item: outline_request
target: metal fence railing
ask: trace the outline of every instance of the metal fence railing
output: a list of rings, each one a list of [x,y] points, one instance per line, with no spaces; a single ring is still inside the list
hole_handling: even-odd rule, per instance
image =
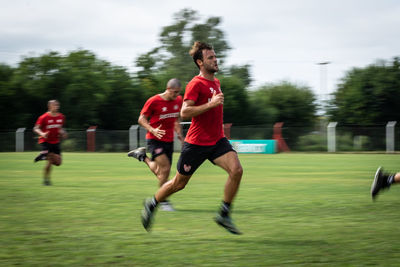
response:
[[[387,139],[385,125],[361,126],[343,126],[337,125],[336,130],[336,152],[342,152],[377,151],[381,152],[386,151],[387,145]],[[289,147],[291,151],[306,151],[327,152],[327,130],[326,126],[317,128],[295,127],[282,127],[282,134],[283,138]],[[129,130],[105,130],[97,129],[95,140],[95,151],[104,152],[125,152],[130,149]],[[273,139],[273,126],[237,126],[233,125],[230,130],[230,139],[256,140],[265,139]],[[86,130],[75,130],[67,129],[69,138],[62,141],[62,151],[87,151],[87,134]],[[0,131],[0,152],[11,152],[16,151],[16,130]],[[23,151],[36,151],[40,149],[37,143],[37,138],[31,129],[26,129],[23,136],[24,146]],[[400,151],[400,132],[396,126],[394,133],[394,151]],[[145,130],[139,127],[137,147],[146,145],[144,138],[145,134]],[[183,125],[183,133],[186,134],[190,125]],[[180,146],[176,145],[174,150],[179,151]]]

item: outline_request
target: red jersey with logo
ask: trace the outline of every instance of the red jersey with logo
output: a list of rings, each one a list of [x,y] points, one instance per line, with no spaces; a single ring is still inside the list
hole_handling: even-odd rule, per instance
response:
[[[186,136],[185,141],[192,144],[205,146],[214,145],[222,138],[224,137],[223,124],[223,105],[220,105],[197,116],[193,117],[189,130]],[[193,100],[195,106],[203,105],[211,100],[214,92],[218,94],[222,92],[220,86],[220,81],[215,77],[213,82],[200,76],[195,76],[187,85],[184,97],[184,101],[189,100]]]
[[[39,125],[41,131],[49,133],[47,137],[48,138],[39,137],[39,141],[37,142],[41,143],[46,142],[51,144],[55,144],[60,142],[60,131],[65,123],[65,116],[59,112],[56,116],[52,116],[49,112],[46,112],[38,118],[37,122],[36,120],[36,125]]]
[[[174,138],[174,128],[176,120],[179,116],[182,105],[182,97],[178,96],[175,100],[167,100],[163,99],[160,95],[155,95],[147,100],[145,104],[140,113],[141,114],[150,117],[149,123],[153,128],[157,128],[161,125],[161,129],[166,131],[165,135],[160,139],[159,139],[151,133],[147,131],[146,139],[153,139],[165,142],[173,142]]]

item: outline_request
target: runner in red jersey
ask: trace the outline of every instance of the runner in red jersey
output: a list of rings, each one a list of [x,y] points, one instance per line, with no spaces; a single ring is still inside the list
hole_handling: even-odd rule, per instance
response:
[[[180,117],[187,118],[192,118],[192,123],[186,137],[178,163],[176,176],[171,180],[166,183],[156,192],[155,196],[145,200],[142,215],[142,223],[145,229],[149,231],[151,226],[155,210],[159,202],[164,200],[169,196],[178,191],[184,188],[195,171],[206,159],[225,170],[228,174],[228,179],[225,185],[223,202],[220,209],[215,218],[216,223],[217,223],[233,234],[241,234],[232,221],[230,216],[231,204],[238,190],[243,172],[240,162],[236,153],[223,133],[223,110],[224,96],[221,90],[219,80],[215,78],[214,74],[218,71],[218,67],[216,55],[213,49],[210,45],[199,42],[195,42],[190,52],[195,63],[200,70],[200,74],[194,78],[187,85]]]
[[[182,130],[179,121],[180,112],[182,105],[182,98],[179,94],[181,90],[181,84],[179,80],[175,78],[168,81],[166,91],[149,98],[142,109],[138,121],[141,126],[147,130],[146,136],[148,149],[152,155],[151,159],[146,156],[146,147],[138,148],[129,152],[128,155],[146,163],[149,168],[158,178],[160,187],[167,182],[170,172],[174,147],[173,143],[174,139],[174,131],[176,131],[179,139],[183,144]],[[174,209],[169,201],[165,199],[161,204],[161,209],[168,211],[174,211]]]
[[[51,167],[53,165],[60,166],[62,161],[61,157],[60,138],[65,138],[68,136],[62,126],[65,124],[65,116],[58,112],[60,106],[58,100],[50,100],[48,103],[48,111],[39,117],[34,126],[34,131],[39,135],[39,139],[38,143],[42,146],[42,150],[39,155],[35,158],[34,162],[47,159],[47,163],[44,169],[44,185],[51,185],[50,177]]]
[[[143,124],[143,118],[150,119],[148,123],[150,127],[146,135],[146,139],[153,139],[165,142],[173,142],[174,138],[174,134],[175,124],[179,118],[180,110],[182,106],[182,98],[179,94],[175,99],[168,100],[170,99],[161,94],[158,94],[148,99],[141,111],[141,117],[139,122],[142,126],[146,128]],[[153,129],[157,129],[164,130],[165,134],[160,137],[154,135],[154,131],[156,133]],[[174,97],[180,92],[180,88],[177,88],[176,91],[172,91],[176,88],[171,89]]]
[[[224,137],[223,126],[223,105],[219,105],[214,108],[207,111],[192,118],[192,123],[186,136],[185,141],[191,144],[206,146],[215,145],[220,139]],[[194,102],[196,106],[207,104],[212,98],[214,94],[222,94],[219,81],[216,77],[212,81],[200,76],[196,76],[187,85],[184,97],[184,101],[190,100]]]

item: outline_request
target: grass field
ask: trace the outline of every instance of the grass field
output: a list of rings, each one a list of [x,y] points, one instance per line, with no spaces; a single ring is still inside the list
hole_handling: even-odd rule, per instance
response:
[[[145,231],[139,221],[143,198],[153,195],[157,187],[157,181],[143,164],[120,153],[64,153],[63,165],[53,169],[53,186],[43,186],[41,178],[44,162],[32,163],[35,153],[21,153],[0,153],[0,266],[7,266],[256,266],[364,266],[369,265],[400,266],[399,252],[400,248],[400,186],[394,186],[387,192],[381,194],[376,202],[371,201],[369,190],[377,166],[381,165],[390,170],[400,170],[400,155],[372,154],[311,154],[239,155],[245,172],[240,190],[234,206],[233,217],[238,227],[244,234],[240,236],[231,235],[213,222],[213,217],[220,203],[226,176],[222,170],[207,162],[201,166],[184,190],[174,195],[171,200],[178,211],[174,212],[157,211],[151,234]],[[178,155],[174,155],[174,167]]]

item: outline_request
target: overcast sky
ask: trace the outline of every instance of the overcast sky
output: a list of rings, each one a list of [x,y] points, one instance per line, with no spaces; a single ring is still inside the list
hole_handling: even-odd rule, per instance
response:
[[[0,62],[15,66],[23,56],[32,55],[38,56],[51,50],[63,53],[82,48],[92,51],[100,58],[134,70],[134,61],[137,56],[159,45],[158,37],[162,27],[173,23],[173,14],[184,8],[190,8],[199,12],[203,20],[211,16],[217,16],[223,19],[221,27],[232,50],[228,53],[227,64],[251,64],[253,87],[268,83],[274,83],[284,80],[311,87],[316,94],[333,92],[341,79],[352,67],[364,67],[380,59],[390,60],[396,56],[400,56],[400,0],[279,0],[275,1],[265,0],[207,0],[203,1],[179,0],[43,0],[0,0]],[[316,64],[327,61],[332,63],[322,66]]]

